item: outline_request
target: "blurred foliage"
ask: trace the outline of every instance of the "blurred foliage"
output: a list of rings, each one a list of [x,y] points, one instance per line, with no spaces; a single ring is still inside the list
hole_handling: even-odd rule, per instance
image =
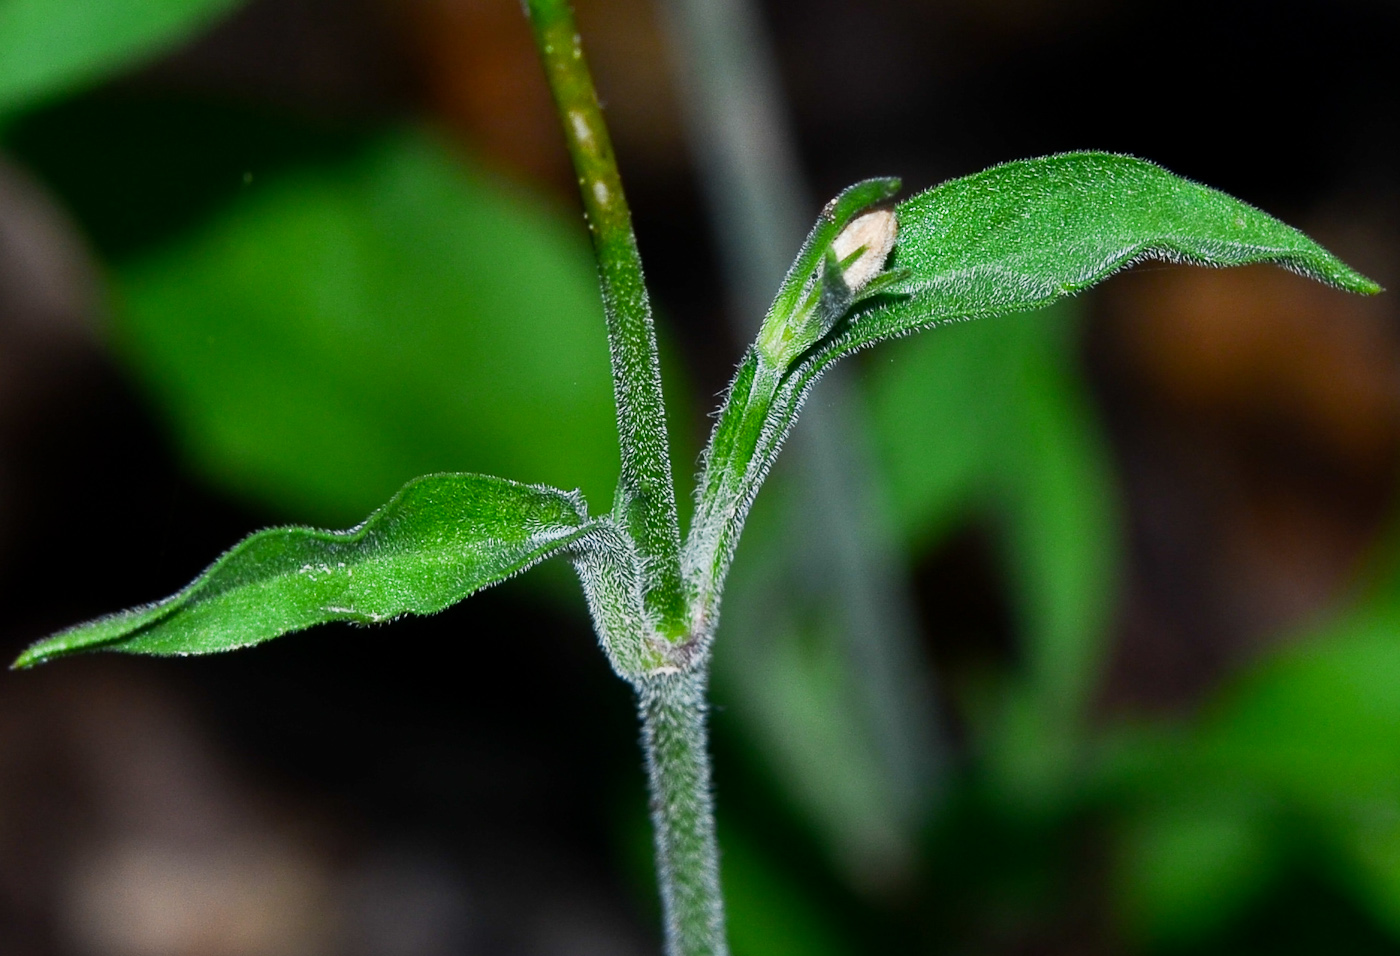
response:
[[[740,831],[721,828],[728,927],[731,946],[735,956],[844,956],[864,949],[852,945],[839,926],[805,887],[780,865],[779,859],[767,855]]]
[[[0,118],[30,104],[92,82],[177,45],[239,5],[240,0],[8,0],[0,6]]]
[[[199,464],[221,482],[283,509],[325,521],[357,520],[411,477],[437,471],[472,471],[583,489],[592,502],[609,502],[617,467],[605,342],[600,338],[601,308],[586,245],[560,218],[450,155],[442,145],[418,135],[397,135],[345,168],[296,174],[237,205],[178,246],[132,261],[117,272],[117,344],[158,396]]]
[[[803,503],[791,460],[781,459],[755,503],[727,587],[714,658],[716,707],[733,708],[761,757],[753,762],[776,782],[839,870],[872,889],[902,878],[915,862],[915,839],[930,805],[916,806],[911,820],[898,785],[882,756],[874,725],[852,669],[836,591],[792,558],[806,546],[803,534],[821,533],[800,510]]]
[[[971,520],[982,521],[999,531],[1005,576],[1013,588],[1020,663],[992,685],[967,690],[956,703],[967,710],[998,800],[1043,813],[1070,799],[1075,773],[1085,766],[1086,707],[1100,671],[1119,551],[1117,501],[1106,450],[1076,366],[1075,342],[1081,323],[1078,305],[1071,301],[1041,313],[956,325],[878,349],[867,368],[868,401],[842,394],[856,429],[873,436],[882,473],[876,476],[884,511],[869,518],[889,521],[911,560],[942,545]],[[910,879],[918,867],[918,832],[939,809],[929,793],[912,821],[901,810],[901,793],[877,747],[840,632],[845,621],[822,600],[834,585],[788,557],[805,549],[803,535],[829,533],[796,513],[802,502],[790,460],[782,460],[754,507],[729,585],[716,653],[717,701],[741,714],[763,753],[763,761],[842,870],[866,890],[877,894]]]
[[[1072,300],[1038,313],[954,325],[883,347],[869,366],[871,422],[888,484],[893,519],[912,556],[934,548],[976,515],[999,531],[1000,556],[1010,588],[1021,664],[995,698],[962,702],[982,710],[977,727],[1006,788],[1033,803],[1050,798],[1075,768],[1075,751],[1084,731],[1085,708],[1099,678],[1121,551],[1117,495],[1105,443],[1076,364],[1075,345],[1082,321],[1078,302]]]
[[[213,99],[174,92],[101,89],[22,116],[3,131],[4,147],[36,173],[59,196],[103,258],[117,262],[186,240],[192,231],[206,226],[212,216],[253,198],[287,174],[348,163],[380,141],[382,131],[377,125],[315,118],[224,98]]]
[[[1258,662],[1225,689],[1198,719],[1183,727],[1127,732],[1110,746],[1104,769],[1125,809],[1120,846],[1124,911],[1138,935],[1170,943],[1195,942],[1242,916],[1292,871],[1307,870],[1369,911],[1375,921],[1400,939],[1400,606],[1392,583],[1330,623]]]

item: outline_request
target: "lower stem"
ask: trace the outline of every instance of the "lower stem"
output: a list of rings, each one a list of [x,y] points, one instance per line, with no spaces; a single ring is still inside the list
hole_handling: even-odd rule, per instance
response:
[[[648,676],[637,683],[649,780],[651,813],[654,829],[657,868],[665,926],[667,956],[727,956],[723,904],[720,888],[708,749],[706,671],[702,668]]]

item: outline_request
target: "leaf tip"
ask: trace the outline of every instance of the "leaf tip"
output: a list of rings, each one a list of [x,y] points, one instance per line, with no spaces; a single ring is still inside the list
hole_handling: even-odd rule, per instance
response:
[[[1364,295],[1375,295],[1385,291],[1383,286],[1330,254],[1324,252],[1325,258],[1321,264],[1311,263],[1296,263],[1285,261],[1279,263],[1290,270],[1347,292]]]
[[[9,669],[13,671],[30,669],[49,660],[51,655],[45,652],[46,641],[42,641],[26,649],[10,664]]]

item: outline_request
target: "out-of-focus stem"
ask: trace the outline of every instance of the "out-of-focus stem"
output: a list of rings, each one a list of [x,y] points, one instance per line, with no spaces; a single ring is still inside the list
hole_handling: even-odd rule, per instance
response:
[[[580,191],[598,265],[610,347],[621,455],[621,473],[616,506],[619,518],[635,538],[646,572],[648,610],[655,614],[669,638],[685,637],[685,602],[681,584],[679,531],[654,324],[630,215],[608,133],[571,9],[566,0],[528,0],[527,10],[580,185]]]
[[[848,669],[869,733],[899,807],[900,825],[911,836],[933,790],[939,751],[933,690],[922,656],[898,551],[880,512],[865,435],[860,433],[857,384],[839,367],[827,373],[786,450],[796,467],[802,515],[822,515],[823,534],[803,537],[802,554],[789,554],[815,592],[833,595],[840,618]],[[732,313],[754,322],[736,321],[735,332],[742,341],[752,336],[811,220],[803,175],[786,118],[769,43],[752,0],[661,0],[674,47],[690,139],[707,197],[730,290]]]

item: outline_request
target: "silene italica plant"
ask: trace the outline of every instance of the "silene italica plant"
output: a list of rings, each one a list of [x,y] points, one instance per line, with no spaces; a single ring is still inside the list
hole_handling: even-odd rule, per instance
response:
[[[1080,291],[1135,262],[1152,259],[1223,267],[1268,261],[1354,293],[1380,290],[1304,235],[1245,203],[1129,156],[1084,151],[1007,163],[898,201],[899,180],[879,177],[852,185],[824,207],[781,285],[754,344],[746,351],[718,411],[696,486],[694,520],[681,540],[651,311],[629,210],[568,0],[527,0],[526,6],[576,171],[600,276],[613,379],[622,467],[612,507],[592,515],[579,493],[476,474],[435,474],[414,479],[362,524],[346,532],[290,527],[261,531],[235,546],[182,591],[164,600],[82,624],[34,644],[16,661],[17,668],[96,649],[155,655],[202,654],[245,647],[330,620],[380,624],[406,614],[432,614],[555,555],[575,566],[602,647],[616,673],[635,688],[643,731],[667,954],[674,956],[718,956],[727,952],[707,748],[707,675],[725,578],[752,502],[813,386],[834,362],[882,341],[948,323],[1033,310]]]

